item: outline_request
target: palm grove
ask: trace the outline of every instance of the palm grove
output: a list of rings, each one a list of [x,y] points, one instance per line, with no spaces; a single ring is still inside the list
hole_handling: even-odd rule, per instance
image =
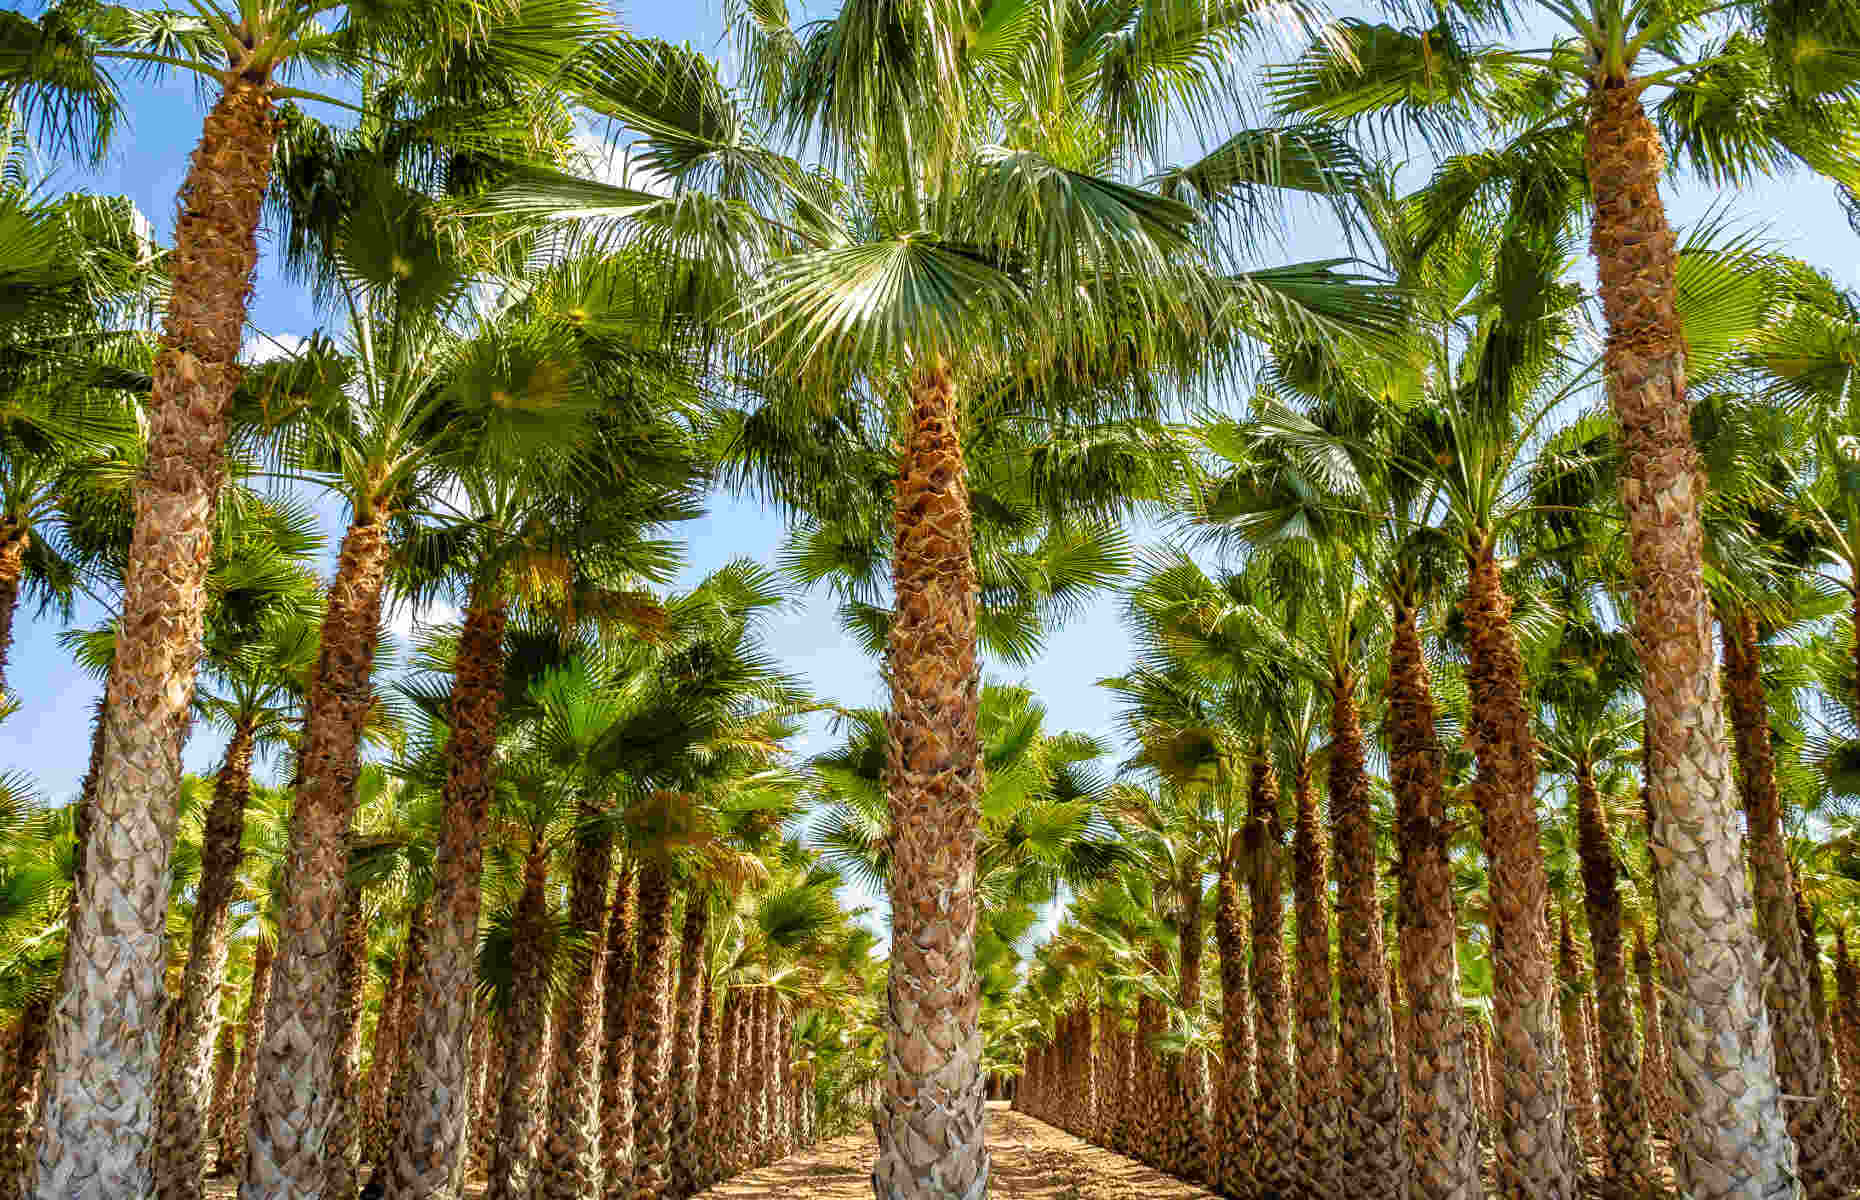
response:
[[[1661,183],[1725,186],[1789,171],[1852,196],[1860,15],[1836,4],[1461,4],[1340,20],[1300,3],[848,4],[800,22],[777,0],[725,6],[733,79],[699,51],[638,37],[579,0],[257,0],[162,11],[70,2],[1,18],[0,651],[25,600],[99,687],[82,794],[55,805],[21,772],[0,779],[0,1000],[11,1012],[0,1114],[0,1189],[19,1196],[199,1196],[215,1172],[252,1197],[455,1196],[470,1173],[495,1197],[678,1197],[870,1119],[880,1200],[977,1200],[988,1191],[988,1095],[1232,1196],[1838,1196],[1860,1187],[1860,993],[1845,936],[1860,870],[1849,835],[1860,742],[1860,480],[1850,386],[1860,299],[1727,220],[1673,229]],[[147,73],[193,78],[208,107],[165,247],[118,200],[49,188],[53,167],[109,154]],[[1032,664],[1051,629],[1108,591],[1137,650],[1107,677],[1125,746],[1054,728],[1030,691],[982,675]],[[885,681],[885,709],[841,708],[768,652],[769,622],[802,588],[824,590]],[[771,563],[734,562],[680,588],[681,529],[721,489],[772,505],[790,533]],[[255,354],[246,330],[261,232],[284,277],[309,295],[324,329],[287,354]],[[1336,258],[1283,263],[1272,232],[1294,219],[1336,230]],[[849,881],[890,899],[883,943],[838,899]],[[209,727],[225,744],[210,778],[183,773],[183,746]],[[458,615],[396,640],[387,615],[440,604]],[[790,741],[826,713],[841,744],[803,760]],[[624,149],[622,170],[596,170],[587,130]],[[309,498],[345,522],[327,546]]]

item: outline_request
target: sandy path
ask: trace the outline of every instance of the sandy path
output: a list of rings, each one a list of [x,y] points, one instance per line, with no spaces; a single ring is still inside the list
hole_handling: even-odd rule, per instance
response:
[[[995,1200],[1197,1200],[1213,1194],[1098,1147],[1027,1116],[1010,1111],[1003,1103],[990,1103],[988,1139],[992,1162],[990,1196]],[[870,1200],[873,1145],[869,1136],[851,1136],[822,1143],[813,1149],[726,1182],[702,1194],[700,1200]]]

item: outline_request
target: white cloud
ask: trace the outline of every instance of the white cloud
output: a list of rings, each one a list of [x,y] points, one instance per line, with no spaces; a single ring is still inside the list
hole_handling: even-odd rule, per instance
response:
[[[306,336],[291,334],[270,334],[254,330],[241,348],[241,360],[248,363],[263,363],[293,357],[310,341]]]
[[[573,142],[584,171],[591,177],[612,185],[626,187],[659,195],[669,195],[674,191],[672,181],[663,174],[642,164],[633,157],[630,144],[616,146],[594,131],[583,128],[574,135]]]

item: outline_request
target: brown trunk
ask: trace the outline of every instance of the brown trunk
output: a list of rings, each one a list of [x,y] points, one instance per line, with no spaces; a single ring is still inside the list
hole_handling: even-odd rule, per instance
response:
[[[405,1126],[419,1112],[414,1095],[418,1073],[413,1066],[409,1041],[412,1019],[410,1015],[401,1022],[401,1060],[388,1084],[390,1120],[388,1134],[389,1152],[407,1136]],[[418,1002],[413,988],[422,975],[426,959],[432,910],[430,897],[416,905],[409,919],[407,941],[404,952],[407,976],[404,1006]],[[387,1164],[383,1163],[381,1176],[383,1187],[387,1187]]]
[[[406,1111],[399,1114],[384,1195],[390,1200],[421,1200],[446,1194],[449,1180],[465,1156],[467,1053],[475,987],[483,849],[488,808],[495,784],[494,756],[504,683],[504,638],[507,615],[505,604],[474,587],[455,656],[447,773],[422,969],[408,980],[411,1010],[404,1019],[404,1071],[410,1074]]]
[[[605,994],[616,1002],[604,1005],[604,1043],[601,1100],[601,1150],[604,1200],[628,1200],[631,1194],[634,1156],[634,1000],[633,985],[637,939],[634,900],[634,871],[630,866],[618,873],[609,922]]]
[[[699,1116],[696,1097],[699,1020],[704,978],[708,975],[707,947],[709,908],[706,896],[695,888],[687,888],[681,942],[679,982],[675,996],[675,1021],[666,1098],[671,1106],[670,1141],[669,1145],[671,1194],[680,1198],[695,1193],[692,1157]]]
[[[1339,1123],[1332,999],[1326,846],[1307,759],[1300,762],[1294,784],[1297,815],[1294,833],[1294,892],[1297,923],[1297,1047],[1299,1131],[1298,1162],[1299,1195],[1309,1200],[1338,1196]]]
[[[743,1041],[745,1037],[743,991],[732,987],[725,994],[716,1086],[718,1095],[724,1100],[714,1110],[716,1144],[714,1174],[719,1181],[733,1176],[740,1168],[741,1132],[741,1106],[738,1100],[742,1094]]]
[[[368,924],[361,887],[351,880],[348,886],[338,993],[331,1038],[336,1047],[335,1104],[326,1151],[329,1176],[323,1200],[354,1200],[357,1195],[360,1146],[360,1054],[367,974]]]
[[[1562,913],[1560,919],[1559,958],[1559,1013],[1563,1037],[1569,1099],[1569,1135],[1578,1168],[1586,1175],[1588,1161],[1601,1143],[1588,1050],[1589,1041],[1583,1015],[1583,972],[1567,913]]]
[[[1407,1167],[1402,1142],[1401,1088],[1395,1060],[1381,906],[1377,890],[1375,834],[1363,736],[1355,699],[1357,680],[1346,668],[1332,683],[1331,743],[1328,783],[1337,886],[1339,1078],[1342,1101],[1338,1161],[1344,1195],[1400,1200],[1407,1195]]]
[[[1293,1196],[1297,1185],[1298,1117],[1294,1106],[1298,1085],[1293,1070],[1290,995],[1285,966],[1283,892],[1284,847],[1278,782],[1264,746],[1249,773],[1249,813],[1246,827],[1251,950],[1249,981],[1255,1008],[1256,1084],[1254,1180],[1264,1196]]]
[[[1453,865],[1450,856],[1451,826],[1443,792],[1442,753],[1436,730],[1437,712],[1413,603],[1397,597],[1389,664],[1388,691],[1391,782],[1396,808],[1395,835],[1399,860],[1399,962],[1410,1031],[1406,1067],[1412,1189],[1418,1200],[1483,1200],[1474,1087],[1475,1062],[1460,995]]]
[[[1651,1134],[1635,1036],[1634,1011],[1622,941],[1622,915],[1612,839],[1591,764],[1578,762],[1575,773],[1578,802],[1578,844],[1584,884],[1584,898],[1596,984],[1596,1011],[1600,1051],[1597,1062],[1603,1159],[1600,1184],[1604,1200],[1640,1200],[1648,1194],[1654,1177]]]
[[[133,489],[134,529],[127,559],[104,742],[86,854],[90,863],[75,891],[76,920],[69,929],[63,987],[53,1017],[41,1134],[27,1193],[45,1199],[149,1195],[164,981],[171,862],[182,761],[174,733],[186,721],[201,642],[216,498],[223,479],[227,408],[240,377],[237,365],[273,148],[273,107],[265,81],[230,78],[208,116],[181,191],[165,321],[145,413],[148,435],[146,463]]]
[[[27,526],[9,519],[0,523],[0,695],[6,695],[6,676],[13,636],[13,624],[22,582],[24,556],[30,541],[30,531]]]
[[[1254,1102],[1252,1077],[1254,1049],[1250,1017],[1247,972],[1246,936],[1238,888],[1231,863],[1222,862],[1217,880],[1216,938],[1222,990],[1222,1068],[1215,1112],[1214,1142],[1217,1166],[1214,1189],[1228,1195],[1249,1196],[1255,1191],[1253,1146],[1258,1137],[1253,1126]],[[1100,1043],[1109,1042],[1110,1023],[1108,1009],[1100,1009]]]
[[[50,1029],[51,997],[43,996],[32,999],[22,1012],[9,1069],[5,1106],[0,1112],[0,1197],[11,1200],[20,1194],[42,1069],[45,1064]]]
[[[1172,1055],[1169,1090],[1171,1143],[1165,1168],[1178,1176],[1199,1183],[1208,1182],[1209,1142],[1206,1120],[1207,1066],[1205,1056],[1192,1046],[1179,1055]],[[1184,1013],[1199,1013],[1201,1006],[1202,980],[1201,964],[1206,946],[1202,906],[1202,864],[1197,860],[1187,871],[1189,877],[1178,880],[1178,932],[1177,1009]],[[1091,1119],[1089,1079],[1080,1078],[1081,1089],[1075,1104],[1075,1123],[1082,1129]],[[1080,1043],[1089,1044],[1089,1014],[1083,1012],[1077,1033]],[[1080,1064],[1088,1060],[1075,1049],[1073,1061]]]
[[[1478,795],[1484,847],[1489,860],[1493,936],[1495,1068],[1504,1099],[1497,1136],[1497,1188],[1504,1200],[1570,1200],[1577,1192],[1564,1142],[1567,1113],[1559,1066],[1559,1018],[1547,916],[1548,890],[1536,804],[1537,761],[1522,660],[1510,619],[1512,603],[1503,586],[1491,539],[1484,536],[1468,559],[1470,579],[1462,607],[1466,623],[1470,709],[1466,740],[1478,757]]]
[[[233,729],[215,783],[214,798],[205,823],[190,945],[180,996],[174,1013],[175,1039],[167,1057],[161,1085],[156,1152],[156,1195],[163,1200],[197,1200],[204,1195],[207,1087],[213,1056],[212,1033],[216,1023],[227,955],[228,911],[238,885],[246,804],[249,798],[255,729],[248,720]]]
[[[512,995],[504,1018],[510,1031],[497,1131],[486,1193],[487,1200],[529,1200],[543,1112],[541,1094],[546,1077],[545,1030],[549,984],[548,940],[550,918],[546,895],[548,864],[547,846],[539,837],[530,850],[525,866],[524,887],[513,924]]]
[[[1656,883],[1661,898],[1662,980],[1674,1000],[1667,1011],[1672,1068],[1689,1110],[1673,1160],[1680,1189],[1698,1200],[1788,1195],[1794,1186],[1796,1157],[1779,1100],[1772,1026],[1761,997],[1761,952],[1753,928],[1753,904],[1742,861],[1731,772],[1721,738],[1723,715],[1702,562],[1701,503],[1705,488],[1690,427],[1682,331],[1677,309],[1677,250],[1659,192],[1664,150],[1641,102],[1640,89],[1623,80],[1598,77],[1591,85],[1585,155],[1592,192],[1592,242],[1608,334],[1604,354],[1604,382],[1620,429],[1636,640],[1643,668]]]
[[[1835,1043],[1840,1063],[1846,1111],[1851,1122],[1860,1124],[1860,987],[1849,951],[1844,926],[1837,926],[1834,967],[1836,984],[1835,1015],[1832,1023]]]
[[[411,927],[384,987],[376,1029],[369,1075],[363,1099],[363,1157],[373,1176],[386,1181],[387,1154],[391,1151],[395,1122],[390,1116],[388,1105],[412,1017],[410,992],[417,979],[411,974],[413,942]]]
[[[213,1098],[208,1115],[208,1132],[214,1134],[228,1126],[230,1112],[237,1098],[238,1080],[237,1025],[230,1017],[221,1020],[213,1085]]]
[[[690,1159],[692,1190],[701,1192],[716,1181],[717,1135],[720,1125],[717,1115],[726,1101],[718,1090],[722,1043],[717,1030],[718,1014],[712,978],[707,968],[703,972],[699,1016],[697,1049],[699,1065]]]
[[[1747,850],[1754,884],[1758,928],[1762,938],[1766,1003],[1775,1036],[1774,1046],[1778,1084],[1791,1098],[1786,1107],[1788,1129],[1798,1151],[1799,1172],[1807,1200],[1832,1200],[1847,1194],[1848,1169],[1841,1100],[1823,1055],[1795,909],[1789,860],[1782,827],[1782,800],[1778,789],[1756,616],[1746,608],[1724,614],[1723,633],[1725,679],[1738,766],[1738,782],[1748,827]]]
[[[887,780],[892,818],[890,892],[893,932],[887,1004],[887,1056],[874,1185],[877,1200],[968,1200],[987,1191],[979,1015],[981,996],[973,955],[981,768],[978,737],[977,582],[972,558],[970,505],[959,428],[959,406],[950,367],[939,358],[920,370],[912,385],[912,426],[895,488],[894,619],[888,636],[887,668],[891,694]]]
[[[1634,962],[1637,978],[1643,1039],[1642,1052],[1642,1085],[1651,1129],[1671,1138],[1675,1119],[1669,1096],[1666,1046],[1661,1015],[1663,1009],[1653,971],[1653,959],[1642,933],[1637,925]]]
[[[578,831],[569,902],[570,926],[588,936],[588,956],[578,963],[573,983],[556,1007],[553,1083],[548,1092],[549,1122],[537,1200],[577,1200],[595,1195],[600,1185],[599,1125],[601,1080],[598,1057],[603,1037],[603,988],[605,972],[607,888],[612,869],[612,836],[602,825],[602,813],[584,799],[577,814]]]
[[[363,729],[373,702],[372,676],[391,546],[384,523],[352,524],[345,535],[321,633],[321,647],[308,704],[285,877],[272,1003],[259,1063],[240,1200],[318,1200],[325,1186],[324,1150],[336,1109],[336,1050],[329,1033],[336,1025],[347,866],[347,839],[353,811]]]
[[[228,1123],[218,1131],[218,1156],[214,1172],[219,1175],[234,1175],[242,1173],[252,1101],[255,1089],[259,1048],[264,1038],[271,988],[274,948],[261,934],[256,941],[241,1053],[237,1076],[236,1098],[228,1111]]]
[[[671,1008],[673,963],[671,957],[672,882],[664,867],[647,861],[639,870],[639,929],[633,979],[634,1041],[634,1165],[632,1184],[634,1200],[662,1200],[669,1185],[670,1100],[667,1090],[672,1041]]]

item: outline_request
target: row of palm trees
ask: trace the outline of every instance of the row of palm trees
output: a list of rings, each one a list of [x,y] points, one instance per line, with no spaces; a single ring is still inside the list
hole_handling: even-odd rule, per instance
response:
[[[623,623],[631,580],[663,577],[645,532],[685,508],[704,459],[806,522],[800,556],[840,579],[852,627],[886,652],[892,976],[877,1185],[884,1197],[967,1196],[986,1186],[975,868],[985,829],[978,645],[1034,650],[1041,621],[1107,572],[1079,531],[1157,499],[1223,440],[1186,440],[1160,420],[1173,393],[1234,384],[1252,347],[1271,344],[1284,387],[1339,411],[1267,418],[1302,472],[1340,462],[1323,442],[1394,446],[1410,421],[1457,472],[1434,488],[1358,480],[1343,491],[1446,512],[1463,566],[1469,719],[1493,889],[1503,1189],[1559,1197],[1575,1183],[1541,1131],[1565,1126],[1555,989],[1525,671],[1503,567],[1531,423],[1502,431],[1558,371],[1565,291],[1537,286],[1586,218],[1608,334],[1600,371],[1626,538],[1617,607],[1636,623],[1674,1070],[1695,1105],[1677,1162],[1681,1185],[1701,1197],[1775,1191],[1791,1157],[1774,1081],[1796,1054],[1758,999],[1753,893],[1736,863],[1737,803],[1721,727],[1700,467],[1686,379],[1736,288],[1690,289],[1658,192],[1667,158],[1728,182],[1796,161],[1843,181],[1850,79],[1839,12],[1747,4],[1704,11],[1550,7],[1573,41],[1528,48],[1504,5],[1452,13],[1427,30],[1303,20],[1314,49],[1265,78],[1281,125],[1230,128],[1241,53],[1270,22],[1256,9],[1117,3],[848,7],[806,26],[765,4],[727,14],[745,74],[732,89],[701,54],[628,37],[576,3],[339,6],[271,0],[170,12],[66,6],[7,22],[3,79],[12,108],[51,145],[102,144],[118,107],[112,63],[194,71],[214,94],[160,275],[162,335],[108,383],[140,393],[145,445],[121,491],[120,603],[47,1076],[32,1195],[146,1194],[158,1082],[179,757],[238,455],[289,463],[338,493],[349,514],[307,689],[270,1007],[257,1065],[246,1194],[311,1195],[332,1125],[348,839],[389,577],[464,600],[448,713],[435,929],[417,986],[423,1096],[461,1105],[477,878],[511,619],[566,608]],[[239,366],[257,231],[269,201],[289,260],[337,312],[343,333],[268,373]],[[1257,269],[1251,261],[1266,195],[1324,193],[1375,235],[1391,289],[1320,263]],[[1338,969],[1368,1172],[1391,1155],[1382,958],[1354,943]],[[1305,560],[1312,610],[1354,612],[1380,587],[1412,616],[1436,600],[1398,539],[1386,559],[1328,549]],[[1353,939],[1375,931],[1368,791],[1348,770],[1331,776],[1339,891]],[[1351,760],[1361,736],[1362,635],[1330,629],[1305,648],[1330,703],[1310,710]],[[1419,135],[1454,150],[1421,196],[1393,203],[1350,146]],[[598,114],[632,137],[641,187],[581,178],[565,155],[578,113]],[[457,1169],[456,1118],[438,1114],[404,1137],[394,1194],[429,1194]],[[1214,150],[1185,167],[1161,159],[1184,125]],[[304,116],[298,101],[364,113],[341,133]],[[1436,277],[1455,264],[1485,272],[1477,290]],[[1244,461],[1226,473],[1242,493],[1260,483]]]

